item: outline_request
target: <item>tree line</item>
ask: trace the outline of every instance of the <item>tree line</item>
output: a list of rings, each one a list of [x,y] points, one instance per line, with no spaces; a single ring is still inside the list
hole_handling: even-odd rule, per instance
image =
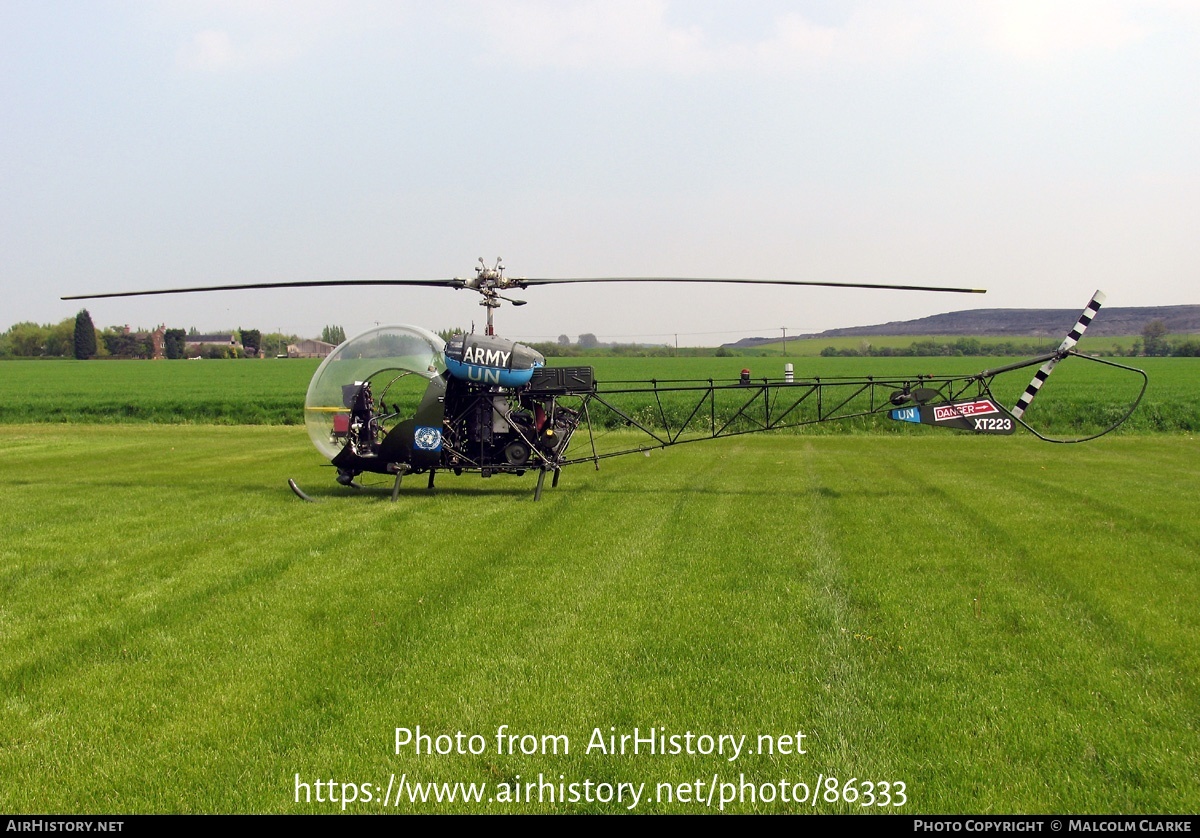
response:
[[[954,341],[916,340],[906,347],[874,346],[863,340],[859,348],[826,346],[820,354],[826,357],[884,357],[1006,356],[1024,357],[1040,355],[1055,351],[1061,342],[1028,342],[1006,341],[986,343],[975,337],[964,337]],[[1200,340],[1193,338],[1172,342],[1168,338],[1168,329],[1162,320],[1153,320],[1144,327],[1141,335],[1126,348],[1114,343],[1110,350],[1099,346],[1092,340],[1086,348],[1093,354],[1134,357],[1140,356],[1159,357],[1171,356],[1184,357],[1200,357]]]
[[[0,358],[153,358],[153,346],[148,334],[113,325],[102,330],[95,327],[87,309],[56,324],[17,323],[0,335]],[[872,346],[865,340],[856,348],[825,347],[821,356],[917,357],[974,356],[1033,356],[1056,350],[1058,342],[1002,341],[989,344],[971,336],[952,341],[916,340],[906,347]],[[575,343],[563,334],[555,342],[529,342],[530,346],[548,357],[566,357],[602,354],[649,357],[712,354],[709,349],[691,347],[679,350],[663,345],[601,343],[594,334],[581,334]],[[1103,355],[1200,357],[1200,338],[1189,337],[1172,341],[1163,320],[1154,320],[1146,325],[1141,335],[1125,348],[1116,343],[1107,351],[1089,340],[1088,350]],[[276,332],[264,334],[259,330],[240,328],[232,331],[242,347],[209,345],[199,352],[206,358],[285,355],[288,345],[300,342],[300,337]],[[199,334],[194,327],[188,330],[172,328],[164,330],[164,355],[170,359],[186,358],[187,337]],[[338,345],[346,340],[345,330],[332,324],[323,328],[321,340]],[[445,340],[463,329],[444,329],[438,332]],[[736,353],[723,347],[717,350],[717,356]]]
[[[150,358],[155,355],[151,333],[141,331],[135,332],[123,326],[96,327],[88,311],[84,308],[75,316],[53,324],[39,324],[28,321],[15,324],[0,335],[0,358]],[[241,346],[209,345],[191,352],[210,358],[227,358],[286,353],[288,345],[299,341],[298,336],[279,333],[264,334],[258,329],[239,328],[230,332]],[[185,331],[181,328],[164,329],[162,354],[169,359],[188,358],[187,345],[188,338],[200,333],[193,327]]]

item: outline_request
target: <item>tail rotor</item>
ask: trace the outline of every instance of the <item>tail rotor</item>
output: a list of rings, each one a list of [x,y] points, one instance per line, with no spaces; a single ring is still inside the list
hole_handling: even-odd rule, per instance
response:
[[[1054,356],[1045,362],[1037,372],[1024,392],[1010,412],[1019,421],[1055,367],[1078,343],[1086,329],[1098,312],[1106,297],[1102,291],[1097,290],[1072,329],[1059,347]]]
[[[1013,370],[1043,362],[1009,414],[1028,431],[1044,441],[1059,443],[1074,443],[1092,440],[1109,433],[1124,424],[1141,402],[1148,384],[1146,373],[1142,370],[1109,360],[1080,353],[1074,349],[1106,299],[1104,293],[1097,290],[1072,329],[1054,353],[1022,364],[1012,365],[983,373],[980,378],[988,382],[987,388],[990,395],[990,380],[998,373]],[[1085,436],[1069,439],[1052,438],[1043,434],[1029,424],[1023,417],[1034,399],[1058,363],[1069,355],[1137,375],[1141,378],[1140,388],[1130,404],[1107,426]]]

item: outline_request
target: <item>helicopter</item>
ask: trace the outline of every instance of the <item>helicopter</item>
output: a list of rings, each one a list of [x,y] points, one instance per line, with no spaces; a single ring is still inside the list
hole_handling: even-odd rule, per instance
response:
[[[491,267],[482,258],[468,278],[397,280],[326,280],[244,284],[68,296],[64,300],[254,289],[362,285],[417,285],[475,291],[487,313],[484,333],[456,333],[447,340],[421,327],[406,325],[376,326],[342,343],[323,360],[311,380],[305,399],[305,424],[313,444],[336,470],[336,483],[360,489],[357,477],[368,472],[393,478],[391,500],[397,501],[404,476],[426,474],[432,491],[437,472],[522,475],[536,471],[535,501],[541,498],[546,476],[556,488],[563,468],[614,457],[686,443],[884,414],[891,420],[990,435],[1011,435],[1019,425],[1048,442],[1079,442],[1099,437],[1124,423],[1140,401],[1148,381],[1143,371],[1076,352],[1074,348],[1105,300],[1098,290],[1056,351],[972,375],[796,379],[786,367],[783,379],[752,379],[747,369],[735,380],[654,380],[600,383],[589,366],[550,367],[537,349],[496,335],[493,314],[505,301],[517,307],[526,303],[505,294],[539,285],[599,282],[712,283],[865,288],[956,293],[985,293],[982,289],[887,284],[685,277],[598,277],[542,278],[509,277],[500,259]],[[1024,422],[1023,415],[1056,365],[1070,355],[1140,374],[1141,388],[1129,409],[1106,429],[1079,439],[1059,440],[1046,437]],[[996,375],[1037,365],[1031,384],[1010,409],[992,394],[991,384]],[[313,500],[291,478],[288,485],[299,498]]]

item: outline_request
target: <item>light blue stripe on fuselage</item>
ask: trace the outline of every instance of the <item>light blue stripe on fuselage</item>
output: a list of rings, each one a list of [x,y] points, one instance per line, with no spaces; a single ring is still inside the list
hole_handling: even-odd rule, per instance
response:
[[[507,387],[517,387],[526,385],[531,379],[535,369],[515,370],[465,363],[453,359],[447,356],[445,360],[449,373],[456,378],[482,384],[492,384]]]

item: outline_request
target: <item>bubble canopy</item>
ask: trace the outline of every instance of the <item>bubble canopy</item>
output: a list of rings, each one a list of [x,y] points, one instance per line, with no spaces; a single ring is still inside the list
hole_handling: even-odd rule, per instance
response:
[[[377,403],[386,403],[384,410],[390,417],[384,428],[414,413],[431,379],[441,375],[445,371],[444,341],[437,335],[419,327],[404,325],[387,325],[366,331],[341,344],[319,366],[308,388],[305,405],[305,424],[313,443],[325,457],[332,459],[343,447],[334,435],[335,417],[349,413],[343,399],[343,385],[371,381],[373,395]]]

